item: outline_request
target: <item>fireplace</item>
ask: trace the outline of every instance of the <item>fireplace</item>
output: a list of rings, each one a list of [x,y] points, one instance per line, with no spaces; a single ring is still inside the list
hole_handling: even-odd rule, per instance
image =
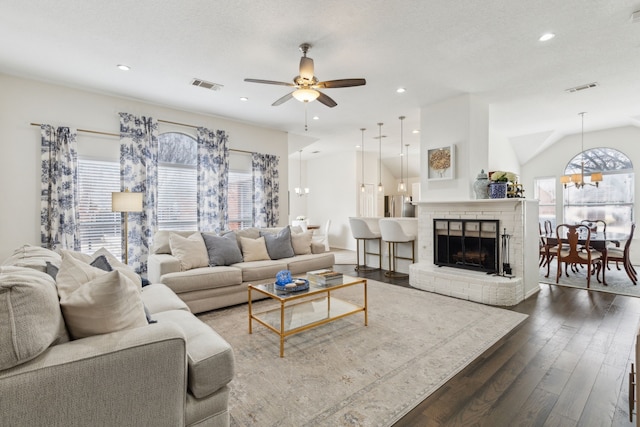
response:
[[[434,264],[438,266],[445,266],[489,273],[499,273],[499,220],[459,219],[433,219],[433,228],[434,244],[433,248]]]

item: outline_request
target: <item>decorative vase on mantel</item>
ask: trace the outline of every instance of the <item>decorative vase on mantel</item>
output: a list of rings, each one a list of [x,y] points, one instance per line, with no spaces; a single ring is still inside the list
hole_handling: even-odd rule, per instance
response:
[[[507,192],[507,182],[491,182],[489,186],[489,197],[492,199],[497,199],[506,198]]]
[[[489,197],[488,189],[490,181],[487,175],[482,168],[480,175],[479,173],[473,185],[473,189],[475,193],[477,199],[488,199]]]

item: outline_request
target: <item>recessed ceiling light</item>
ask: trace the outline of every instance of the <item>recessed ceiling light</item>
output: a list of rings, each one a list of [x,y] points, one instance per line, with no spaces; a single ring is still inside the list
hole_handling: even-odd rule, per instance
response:
[[[356,145],[356,146],[354,147],[358,149],[362,147],[360,145]]]
[[[313,120],[319,120],[319,116],[315,116],[314,115]]]
[[[244,97],[240,97],[240,100],[243,101],[248,101],[248,98],[243,96]]]
[[[128,66],[123,64],[119,64],[118,63],[117,68],[123,71],[129,71],[131,68]]]
[[[414,134],[419,134],[420,132],[420,130],[419,129],[415,129],[411,132]]]
[[[555,36],[555,34],[553,33],[546,33],[539,37],[539,41],[543,42],[548,41],[554,38]]]
[[[405,88],[401,87],[397,89],[396,92],[399,93],[403,93],[407,90]]]

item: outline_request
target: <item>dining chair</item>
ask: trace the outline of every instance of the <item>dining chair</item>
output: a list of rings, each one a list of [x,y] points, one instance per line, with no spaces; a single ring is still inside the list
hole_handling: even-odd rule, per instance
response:
[[[548,220],[544,220],[544,231],[543,226],[539,223],[540,240],[539,247],[539,267],[547,266],[547,273],[545,277],[549,277],[550,271],[550,265],[557,253],[557,241],[553,236],[552,223]]]
[[[565,263],[565,274],[567,274],[567,267],[570,265],[588,265],[587,278],[587,288],[591,287],[590,286],[591,275],[593,274],[592,266],[596,268],[596,279],[600,282],[599,275],[602,264],[601,262],[602,254],[594,249],[590,249],[591,230],[587,225],[581,224],[576,225],[564,224],[560,224],[556,228],[557,243],[558,241],[556,283],[558,283],[562,272],[562,263]]]
[[[629,237],[625,244],[623,249],[612,247],[607,248],[607,264],[615,261],[617,269],[621,270],[619,264],[621,262],[628,276],[634,285],[636,285],[637,279],[637,273],[630,260],[630,248],[635,229],[635,223],[632,223]]]
[[[583,220],[579,223],[588,226],[592,232],[606,232],[606,228],[607,226],[606,222],[604,220],[598,219],[594,220],[586,219],[587,220]]]
[[[327,221],[323,230],[319,230],[319,232],[314,231],[312,238],[312,242],[321,243],[325,245],[325,250],[330,252],[330,247],[328,237],[329,239],[329,232],[331,223],[331,219],[327,220]]]

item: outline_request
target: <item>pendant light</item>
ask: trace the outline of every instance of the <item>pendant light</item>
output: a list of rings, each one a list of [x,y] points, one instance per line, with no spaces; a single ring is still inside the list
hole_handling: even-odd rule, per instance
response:
[[[599,182],[602,181],[603,177],[601,172],[595,172],[591,174],[589,183],[585,182],[584,167],[584,118],[585,112],[578,113],[581,117],[582,126],[581,133],[581,170],[579,174],[565,175],[561,176],[560,180],[564,187],[567,188],[572,184],[576,189],[582,189],[585,185],[589,185],[597,187],[599,186]]]
[[[408,154],[409,146],[411,144],[405,144],[406,150],[405,156],[406,162],[406,184],[407,190],[408,192],[409,180],[409,176],[408,178],[409,172],[409,158]]]
[[[381,143],[382,139],[381,128],[383,124],[384,123],[378,123],[379,129],[379,138],[378,136],[379,142],[379,157],[378,178],[379,176],[378,192],[383,193],[384,189],[382,182],[381,169]]]
[[[310,191],[308,187],[303,189],[302,184],[302,161],[301,156],[302,150],[299,150],[299,187],[296,187],[294,190],[297,195],[300,196],[308,195]]]
[[[362,140],[361,145],[361,164],[362,180],[360,188],[361,192],[364,193],[366,189],[365,188],[365,182],[364,161],[364,134],[365,128],[360,128],[362,137],[361,135]]]
[[[405,193],[407,189],[406,188],[403,177],[404,176],[403,171],[403,122],[405,118],[405,116],[400,116],[399,118],[401,122],[401,127],[400,150],[400,158],[401,168],[400,181],[398,185],[398,192],[401,193]]]

